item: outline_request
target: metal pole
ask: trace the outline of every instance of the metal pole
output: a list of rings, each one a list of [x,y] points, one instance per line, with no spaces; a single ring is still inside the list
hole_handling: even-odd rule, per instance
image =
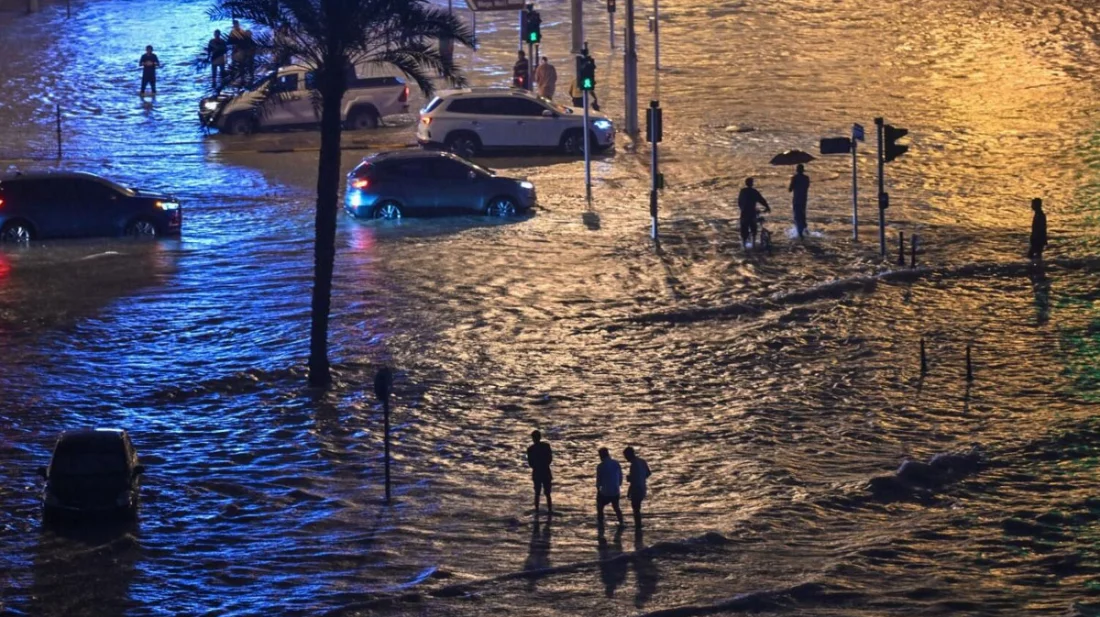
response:
[[[634,20],[634,0],[626,0],[624,35],[624,79],[625,95],[624,99],[625,131],[628,135],[636,136],[638,132],[637,83],[637,59]]]
[[[928,368],[926,356],[925,343],[925,339],[922,337],[920,340],[920,358],[921,374],[923,375],[928,372]]]
[[[583,90],[583,123],[585,170],[585,179],[586,199],[592,200],[591,179],[591,164],[590,151],[589,128],[589,90]]]
[[[971,359],[971,345],[968,343],[966,347],[966,381],[973,381],[974,378],[973,375]]]
[[[384,465],[385,469],[385,501],[387,505],[391,502],[391,480],[390,463],[391,459],[390,450],[390,408],[388,399],[383,401],[384,413],[384,449],[385,461]]]
[[[853,236],[853,241],[858,243],[858,187],[857,164],[857,142],[854,129],[853,130],[851,154],[852,152],[852,214]]]
[[[584,34],[583,15],[583,0],[571,0],[570,6],[572,45],[572,53],[577,54],[581,53],[585,38]]]
[[[899,241],[899,245],[898,260],[897,265],[901,266],[905,266],[905,257],[904,232],[899,230],[898,235]]]
[[[655,240],[659,238],[658,222],[658,149],[656,119],[657,111],[651,111],[649,115],[650,117],[650,123],[649,130],[652,137],[651,148],[651,178],[650,207],[652,223],[651,237]],[[660,104],[657,100],[653,100],[650,104],[651,110],[656,110]]]
[[[916,257],[918,248],[919,236],[916,234],[911,234],[911,254],[910,267],[915,269],[916,263]]]
[[[655,63],[655,77],[660,68],[660,59],[659,24],[659,15],[658,0],[654,0],[653,5],[653,11],[654,15],[653,22],[654,47]]]
[[[609,12],[610,33],[609,36],[610,45],[610,49],[615,50],[615,25],[614,12]]]
[[[62,159],[62,139],[61,116],[59,103],[56,107],[56,125],[57,147],[57,158]]]
[[[533,82],[534,70],[537,66],[532,66],[532,62],[534,54],[534,44],[529,42],[528,43],[528,52],[527,56],[528,66],[528,71],[526,80],[524,86],[529,91],[534,91],[533,87]]]
[[[880,246],[880,257],[884,259],[886,255],[885,224],[885,206],[887,205],[888,197],[885,192],[884,177],[884,120],[881,116],[874,120],[876,125],[877,133],[877,150],[879,201],[879,224]]]

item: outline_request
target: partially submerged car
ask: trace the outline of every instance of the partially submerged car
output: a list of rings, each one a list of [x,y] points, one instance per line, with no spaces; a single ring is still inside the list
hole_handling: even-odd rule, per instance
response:
[[[267,75],[248,87],[234,93],[223,93],[200,101],[199,117],[202,125],[230,134],[248,134],[264,128],[307,126],[320,124],[320,113],[314,99],[316,74],[314,70],[304,64],[280,67],[274,74]],[[393,76],[358,76],[354,70],[349,70],[347,89],[341,104],[341,120],[348,129],[356,130],[377,128],[384,117],[408,112],[409,88],[403,79]]]
[[[99,516],[136,518],[139,496],[139,480],[144,471],[144,466],[140,465],[130,437],[124,430],[96,428],[64,431],[58,438],[48,467],[39,468],[38,473],[47,481],[43,490],[43,521],[48,524],[67,519]]]

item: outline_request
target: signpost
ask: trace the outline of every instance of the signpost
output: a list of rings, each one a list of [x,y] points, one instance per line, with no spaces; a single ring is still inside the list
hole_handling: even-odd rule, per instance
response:
[[[651,236],[654,240],[658,240],[658,190],[663,188],[663,178],[658,170],[658,143],[662,141],[663,125],[663,113],[657,100],[652,100],[646,114],[646,140],[651,143],[651,177],[650,210],[652,222]]]

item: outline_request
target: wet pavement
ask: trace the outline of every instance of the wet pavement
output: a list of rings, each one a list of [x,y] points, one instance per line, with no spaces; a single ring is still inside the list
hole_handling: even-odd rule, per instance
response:
[[[865,1],[662,4],[661,104],[666,108],[660,244],[648,240],[648,150],[619,147],[593,164],[595,201],[585,203],[582,162],[552,155],[486,158],[485,164],[536,182],[543,208],[530,217],[504,222],[467,217],[376,224],[340,218],[332,329],[337,388],[324,395],[304,390],[317,136],[307,131],[232,137],[202,134],[195,114],[207,80],[187,66],[213,28],[202,1],[86,0],[31,16],[0,12],[0,167],[82,169],[178,195],[184,202],[183,238],[149,244],[111,240],[46,242],[0,249],[0,547],[0,613],[17,615],[216,614],[634,615],[666,609],[828,615],[1090,615],[1097,605],[1096,488],[1098,357],[1095,79],[1100,11],[1089,2],[904,0],[890,9]],[[89,425],[126,427],[147,466],[140,523],[121,529],[42,530],[36,473],[60,429]],[[860,154],[861,243],[851,243],[850,158],[826,157],[811,164],[810,240],[791,240],[786,169],[766,165],[779,150],[804,149],[879,115],[910,130],[911,152],[889,166],[889,236],[921,234],[923,268],[907,275],[877,258],[871,147]],[[596,447],[634,445],[653,468],[645,534],[596,531],[592,500]],[[481,50],[460,56],[477,85],[506,84],[515,46],[515,14],[480,15]],[[984,451],[984,466],[941,485],[882,490],[901,462],[976,445]],[[748,174],[774,205],[775,252],[744,254],[731,201]],[[522,449],[536,426],[555,447],[556,517],[534,526]],[[381,415],[369,384],[383,362],[395,366],[395,506],[382,507]],[[602,107],[622,126],[621,55],[608,55],[606,12],[592,9],[586,16]],[[396,116],[383,130],[345,135],[344,169],[372,150],[408,146],[414,118]],[[567,3],[541,5],[545,46],[564,84],[569,77]],[[1046,268],[1025,262],[1030,197],[1045,197],[1053,242]],[[138,100],[137,56],[151,43],[165,65],[156,101]],[[646,7],[638,7],[642,105],[654,90]],[[57,106],[61,106],[64,158],[55,161]],[[927,339],[930,372],[920,376],[919,338]],[[972,345],[976,380],[965,381],[965,345]]]

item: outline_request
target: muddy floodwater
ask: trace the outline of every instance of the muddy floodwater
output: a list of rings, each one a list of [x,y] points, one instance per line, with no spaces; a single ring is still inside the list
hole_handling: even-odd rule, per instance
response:
[[[660,85],[654,82],[650,4],[637,7],[641,107],[658,95],[665,111],[659,244],[648,238],[649,149],[620,135],[615,150],[593,161],[593,202],[584,200],[583,162],[554,155],[488,157],[483,163],[536,184],[542,206],[531,216],[505,222],[466,217],[379,224],[340,217],[331,338],[337,386],[324,395],[305,389],[317,136],[309,131],[237,137],[203,134],[196,113],[208,78],[188,66],[213,29],[203,0],[73,0],[69,19],[64,2],[43,2],[42,12],[27,16],[12,1],[0,4],[0,170],[80,169],[179,196],[184,206],[182,238],[146,243],[117,240],[55,241],[0,247],[0,615],[689,615],[707,612],[839,616],[1100,614],[1100,418],[1100,137],[1097,133],[1100,7],[1090,0],[662,0]],[[59,430],[84,426],[126,427],[146,465],[139,522],[119,528],[43,529],[38,476]],[[772,155],[865,125],[871,139],[876,115],[908,130],[909,153],[887,166],[889,260],[879,259],[873,139],[859,148],[860,238],[852,243],[851,158],[825,155],[810,164],[809,239],[791,239],[789,168],[769,166]],[[597,530],[593,511],[596,449],[636,447],[652,468],[644,534]],[[517,38],[514,12],[479,14],[480,50],[458,57],[474,85],[508,84]],[[610,50],[603,3],[585,3],[587,36],[597,61],[599,103],[623,127],[622,49]],[[732,199],[750,174],[772,205],[773,252],[742,251]],[[534,524],[524,450],[534,427],[554,446],[556,517]],[[386,363],[396,369],[393,431],[395,504],[382,506],[382,412],[370,389],[374,371]],[[345,135],[344,169],[372,150],[409,147],[423,95],[415,95],[412,115],[389,118],[382,130]],[[560,100],[570,77],[568,2],[543,1],[543,51],[558,68]],[[978,456],[935,481],[894,476],[900,464],[975,448]],[[1044,197],[1052,241],[1042,267],[1026,260],[1031,197]],[[162,61],[156,99],[139,99],[139,56],[150,43]],[[896,266],[897,232],[922,238],[917,269]],[[62,159],[56,160],[57,110],[61,111]],[[929,371],[921,376],[920,339],[925,339]],[[964,378],[969,344],[975,379]]]

